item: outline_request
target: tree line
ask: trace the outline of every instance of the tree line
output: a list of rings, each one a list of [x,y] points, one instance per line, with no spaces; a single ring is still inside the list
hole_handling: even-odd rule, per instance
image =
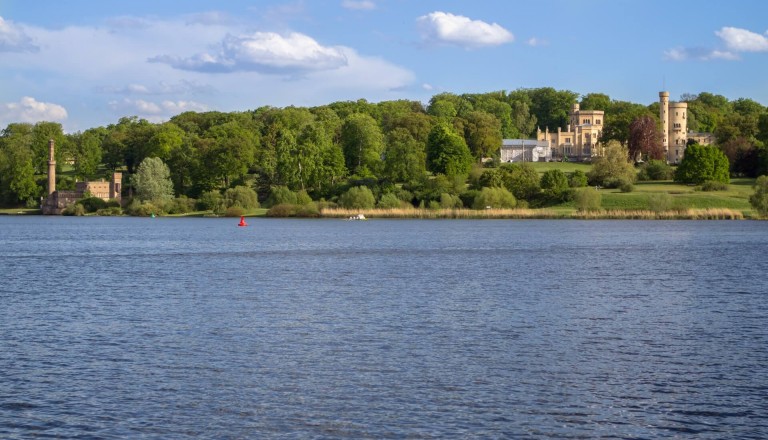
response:
[[[365,100],[336,102],[323,106],[278,108],[267,106],[244,112],[184,112],[158,124],[136,117],[124,117],[111,125],[65,134],[60,123],[10,123],[0,134],[0,203],[4,206],[37,205],[45,192],[49,138],[56,142],[56,159],[59,172],[58,189],[73,188],[75,180],[108,178],[113,170],[123,170],[130,190],[132,178],[145,158],[157,158],[167,165],[174,195],[194,199],[241,186],[253,189],[264,201],[278,188],[305,193],[313,200],[334,200],[353,187],[364,186],[371,189],[378,201],[385,195],[400,192],[400,199],[416,205],[440,201],[444,193],[457,198],[473,167],[485,158],[498,158],[502,138],[534,138],[538,128],[554,131],[567,125],[572,104],[579,102],[581,109],[605,110],[603,143],[614,141],[627,149],[627,156],[640,153],[654,159],[658,152],[651,151],[647,129],[658,129],[658,103],[647,105],[615,100],[602,93],[579,94],[547,87],[474,94],[443,93],[433,96],[427,104],[406,100],[372,103]],[[713,133],[733,175],[754,176],[768,173],[768,108],[747,98],[730,101],[723,96],[705,93],[680,97],[689,107],[688,129]],[[650,122],[645,131],[636,126],[642,121]]]

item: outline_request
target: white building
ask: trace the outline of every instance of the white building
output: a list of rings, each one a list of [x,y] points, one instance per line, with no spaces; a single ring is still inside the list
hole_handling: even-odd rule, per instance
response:
[[[503,139],[500,151],[500,160],[502,163],[515,162],[529,162],[550,161],[552,158],[552,151],[548,141],[529,139]]]

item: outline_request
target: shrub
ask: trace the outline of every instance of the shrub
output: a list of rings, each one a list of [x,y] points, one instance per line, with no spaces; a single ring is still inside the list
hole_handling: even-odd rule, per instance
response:
[[[187,198],[187,197],[182,195],[169,201],[164,204],[164,211],[165,211],[171,214],[184,214],[190,212],[194,209],[196,203],[194,199]]]
[[[579,170],[575,170],[569,174],[569,186],[572,188],[577,188],[586,187],[588,184],[588,180],[587,176],[583,171]]]
[[[754,186],[755,192],[750,196],[749,201],[752,207],[762,216],[768,216],[768,176],[763,175],[757,178]]]
[[[387,193],[382,196],[377,205],[378,208],[385,209],[393,209],[401,207],[402,202],[395,194],[391,193]]]
[[[474,189],[463,191],[459,196],[462,201],[463,206],[468,207],[473,207],[475,200],[481,191]]]
[[[462,200],[457,196],[446,193],[442,193],[440,197],[440,201],[439,203],[441,208],[445,209],[462,208],[463,204]]]
[[[725,191],[728,189],[728,185],[725,183],[717,181],[713,181],[706,181],[700,186],[701,191],[709,192],[710,191]]]
[[[83,204],[75,203],[68,206],[62,210],[62,215],[69,216],[83,216],[86,214],[86,210]]]
[[[287,204],[294,205],[298,204],[297,194],[292,191],[286,186],[272,186],[268,200],[268,205],[273,206],[283,204]]]
[[[228,217],[239,217],[244,215],[245,214],[245,210],[241,207],[237,206],[231,206],[225,209],[223,216]]]
[[[349,209],[369,209],[375,207],[375,199],[371,190],[365,186],[359,186],[351,188],[339,198],[339,204],[343,207]]]
[[[141,202],[137,199],[133,199],[128,205],[125,210],[127,214],[132,216],[147,217],[153,215],[159,215],[164,213],[163,210],[151,202]]]
[[[517,201],[513,194],[505,188],[486,188],[488,187],[482,189],[475,199],[473,206],[474,209],[498,208],[513,208],[517,205]]]
[[[638,174],[638,180],[645,181],[649,181],[670,180],[674,177],[674,172],[671,166],[664,161],[660,160],[650,160],[642,165]]]
[[[225,203],[228,208],[237,206],[245,210],[254,209],[259,207],[258,197],[254,190],[245,186],[235,186],[237,187],[227,189],[224,194]]]
[[[730,166],[728,158],[725,155],[718,147],[711,145],[705,146],[694,144],[687,147],[683,158],[675,173],[675,181],[686,183],[692,183],[699,184],[704,182],[710,180],[728,183],[730,178],[729,171]]]
[[[312,199],[305,190],[300,190],[296,195],[296,204],[301,205],[308,205],[313,203]]]
[[[198,210],[206,210],[215,211],[219,209],[223,204],[223,197],[219,192],[215,190],[211,190],[201,194],[197,201],[196,205]]]
[[[568,179],[564,172],[558,169],[553,169],[545,172],[541,178],[541,189],[550,194],[558,194],[568,189],[569,185]]]
[[[124,213],[123,212],[122,208],[118,207],[108,207],[103,209],[99,209],[96,213],[98,216],[120,216]]]
[[[287,204],[281,204],[273,206],[268,210],[266,215],[269,217],[319,217],[319,209],[315,203],[305,204],[307,205]]]
[[[80,205],[84,208],[85,212],[92,213],[104,208],[108,207],[107,202],[102,199],[98,197],[89,197],[77,201],[76,204]]]
[[[622,193],[628,193],[633,191],[634,190],[634,186],[632,182],[628,180],[624,179],[620,179],[616,185],[616,187],[618,187]]]
[[[576,191],[574,195],[574,200],[578,211],[583,212],[600,210],[602,202],[602,195],[595,189],[591,187],[587,187]]]

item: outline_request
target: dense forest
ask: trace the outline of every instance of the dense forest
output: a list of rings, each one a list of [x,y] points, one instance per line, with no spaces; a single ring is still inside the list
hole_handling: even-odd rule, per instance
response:
[[[322,106],[277,108],[266,106],[243,112],[185,112],[161,124],[126,116],[115,123],[74,133],[64,133],[61,124],[50,122],[8,124],[0,135],[0,206],[37,206],[45,191],[49,139],[55,139],[59,189],[74,188],[74,181],[108,178],[115,169],[125,172],[126,195],[133,194],[132,177],[145,158],[159,158],[168,168],[175,198],[203,199],[238,187],[254,190],[262,204],[281,191],[289,191],[314,200],[335,201],[350,189],[363,186],[371,190],[375,200],[395,200],[416,205],[434,202],[471,206],[465,193],[469,179],[476,196],[490,177],[480,178],[474,170],[483,158],[497,158],[502,138],[534,138],[537,129],[566,127],[571,104],[578,102],[582,109],[605,110],[603,144],[613,140],[627,147],[632,141],[632,123],[643,118],[658,121],[658,103],[646,105],[614,100],[602,93],[583,94],[548,87],[463,95],[444,93],[433,96],[426,106],[420,102],[403,100],[372,103],[365,100],[337,102]],[[748,98],[731,101],[722,96],[704,92],[680,97],[689,107],[688,130],[714,133],[717,147],[728,157],[731,175],[755,177],[767,173],[768,108]]]

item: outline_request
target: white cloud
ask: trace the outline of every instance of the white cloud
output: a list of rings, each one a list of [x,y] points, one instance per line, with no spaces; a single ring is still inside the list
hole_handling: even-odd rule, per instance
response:
[[[0,52],[36,52],[40,49],[34,44],[32,39],[26,34],[23,28],[10,21],[7,21],[0,17]]]
[[[31,97],[23,97],[18,103],[12,103],[0,104],[0,121],[5,121],[3,128],[7,123],[16,122],[24,122],[33,123],[41,121],[62,121],[67,119],[68,115],[66,110],[63,106],[52,103],[41,102]]]
[[[514,40],[513,34],[501,26],[495,23],[491,24],[478,20],[472,20],[466,17],[443,12],[437,11],[417,18],[423,38],[427,41],[457,45],[462,47],[469,48],[500,45]]]
[[[434,88],[431,84],[427,83],[423,83],[421,87],[423,88],[421,89],[428,91],[432,91]]]
[[[168,64],[177,69],[213,73],[240,71],[253,71],[263,73],[301,74],[307,72],[335,69],[348,63],[340,47],[324,47],[307,35],[295,32],[284,35],[271,32],[256,32],[249,35],[227,36],[221,44],[221,49],[217,54],[203,53],[186,58],[167,55],[152,57],[148,61]]]
[[[155,85],[150,86],[143,84],[133,83],[118,87],[110,86],[106,86],[98,87],[97,90],[102,93],[107,93],[121,95],[158,95],[181,94],[211,94],[216,91],[212,86],[188,80],[180,80],[179,82],[173,83],[162,81]]]
[[[764,52],[768,51],[768,39],[766,36],[743,29],[732,27],[724,27],[720,30],[714,33],[723,40],[727,48],[736,52]]]
[[[209,107],[204,104],[192,101],[179,101],[165,100],[160,102],[156,102],[140,99],[125,99],[109,101],[109,105],[112,110],[126,114],[135,115],[153,122],[160,122],[169,119],[170,117],[186,111],[208,111]]]
[[[682,61],[695,60],[700,61],[723,60],[738,60],[739,58],[737,54],[727,51],[716,50],[705,48],[694,48],[678,47],[664,51],[664,59],[672,61]]]
[[[355,10],[372,10],[376,8],[376,6],[374,2],[370,0],[344,0],[341,5],[345,8]]]
[[[530,46],[535,47],[542,46],[546,46],[548,43],[548,41],[534,37],[530,38],[525,42]]]

